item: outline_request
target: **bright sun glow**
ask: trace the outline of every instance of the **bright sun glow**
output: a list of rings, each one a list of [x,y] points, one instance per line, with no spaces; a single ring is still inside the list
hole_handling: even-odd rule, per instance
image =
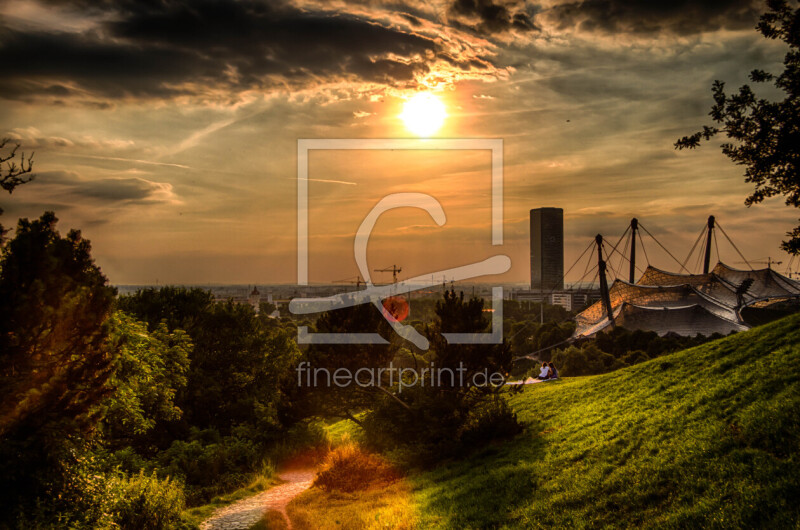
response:
[[[403,111],[400,116],[409,131],[421,137],[428,137],[434,134],[442,125],[447,115],[446,113],[445,106],[437,96],[429,93],[418,93],[405,102],[403,107]]]

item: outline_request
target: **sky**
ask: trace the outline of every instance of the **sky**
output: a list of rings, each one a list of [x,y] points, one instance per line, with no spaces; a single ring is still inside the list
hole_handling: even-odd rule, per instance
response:
[[[401,279],[472,263],[497,254],[509,255],[513,265],[508,273],[475,281],[529,281],[528,210],[545,206],[565,209],[565,268],[569,268],[598,232],[615,242],[634,216],[682,261],[711,213],[749,259],[788,259],[778,248],[786,230],[795,225],[799,214],[776,199],[748,208],[743,203],[751,188],[715,140],[693,151],[675,151],[673,142],[709,123],[712,81],[720,78],[732,89],[744,84],[753,67],[779,72],[785,49],[753,30],[764,4],[742,0],[680,0],[662,3],[645,0],[452,0],[340,1],[0,0],[0,49],[5,63],[0,81],[0,134],[35,152],[35,180],[0,198],[4,225],[54,209],[62,232],[77,227],[92,243],[94,258],[113,284],[294,283],[297,277],[297,139],[417,138],[400,116],[414,94],[431,93],[444,107],[447,117],[431,138],[495,138],[503,140],[504,245],[491,246],[491,158],[488,151],[313,151],[309,156],[309,281],[323,283],[357,276],[353,237],[364,217],[387,193],[428,193],[441,203],[448,221],[438,227],[423,210],[408,208],[383,214],[371,234],[367,255],[370,269],[402,266]],[[652,264],[671,271],[679,267],[654,242],[643,240]],[[742,258],[720,237],[720,257],[734,266]],[[371,271],[373,281],[389,281],[390,274]],[[576,282],[583,270],[566,277]]]

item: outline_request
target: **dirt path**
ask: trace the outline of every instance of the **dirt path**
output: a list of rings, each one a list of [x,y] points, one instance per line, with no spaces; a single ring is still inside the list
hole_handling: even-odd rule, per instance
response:
[[[286,471],[279,474],[279,479],[286,481],[270,489],[217,510],[211,517],[200,525],[201,530],[245,530],[257,522],[267,511],[276,510],[283,514],[289,528],[291,528],[291,523],[286,513],[286,505],[295,497],[310,487],[315,474],[314,469],[296,469]]]

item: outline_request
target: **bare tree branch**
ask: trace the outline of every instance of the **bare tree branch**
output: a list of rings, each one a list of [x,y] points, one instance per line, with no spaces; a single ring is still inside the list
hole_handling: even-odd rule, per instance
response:
[[[0,139],[0,187],[10,193],[18,186],[32,180],[36,176],[32,173],[34,153],[27,157],[23,151],[20,156],[19,165],[14,160],[20,147],[20,143],[13,143],[7,138]],[[3,151],[10,143],[13,147],[4,154]]]

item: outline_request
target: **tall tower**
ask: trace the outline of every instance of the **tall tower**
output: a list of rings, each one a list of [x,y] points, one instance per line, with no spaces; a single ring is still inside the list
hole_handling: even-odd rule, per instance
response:
[[[531,290],[563,290],[563,267],[563,208],[538,208],[530,210],[530,236]]]

